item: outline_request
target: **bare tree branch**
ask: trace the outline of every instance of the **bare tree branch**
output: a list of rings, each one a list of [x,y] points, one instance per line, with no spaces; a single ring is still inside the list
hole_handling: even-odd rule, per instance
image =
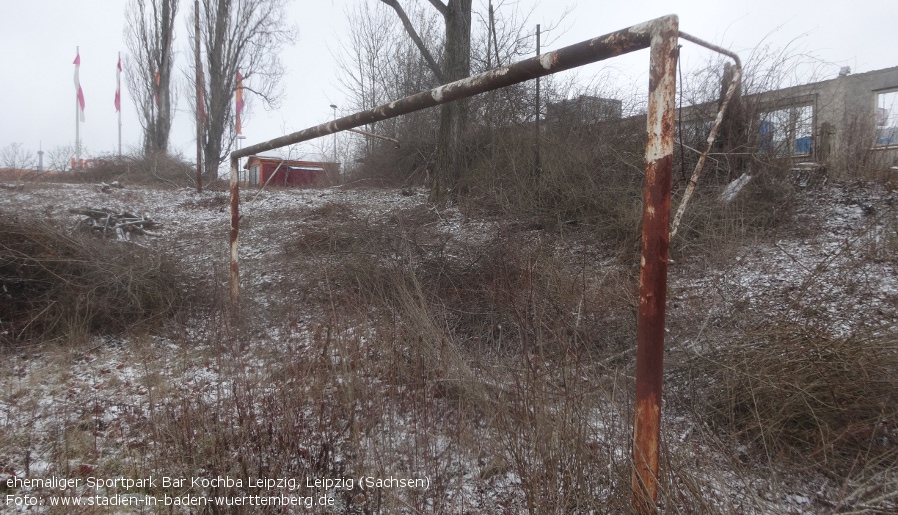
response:
[[[63,172],[67,171],[75,154],[75,150],[73,146],[69,145],[64,146],[57,146],[47,152],[48,161],[47,164],[47,169],[52,171]]]
[[[0,152],[0,163],[5,168],[13,170],[24,170],[34,168],[35,159],[33,154],[30,150],[26,150],[22,143],[14,142],[6,146]]]
[[[392,8],[396,12],[409,36],[413,41],[427,63],[432,72],[441,83],[445,82],[445,78],[442,70],[425,45],[420,37],[403,9],[397,0],[380,0],[384,3]],[[442,12],[445,17],[446,6],[442,4],[437,0],[431,0],[442,7]]]
[[[448,5],[444,4],[439,0],[428,0],[444,17],[448,16]]]

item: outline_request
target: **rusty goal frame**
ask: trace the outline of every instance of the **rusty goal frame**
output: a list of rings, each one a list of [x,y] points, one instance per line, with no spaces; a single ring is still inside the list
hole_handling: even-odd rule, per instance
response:
[[[668,267],[675,115],[676,75],[679,37],[717,51],[721,49],[679,31],[679,21],[677,15],[668,15],[457,81],[313,127],[236,150],[230,154],[230,298],[235,309],[239,304],[239,266],[238,249],[240,216],[239,203],[238,160],[243,157],[344,131],[562,71],[643,49],[650,48],[650,66],[646,129],[648,137],[645,156],[637,341],[636,385],[633,436],[632,501],[638,512],[656,512],[659,487],[659,450],[667,277]]]

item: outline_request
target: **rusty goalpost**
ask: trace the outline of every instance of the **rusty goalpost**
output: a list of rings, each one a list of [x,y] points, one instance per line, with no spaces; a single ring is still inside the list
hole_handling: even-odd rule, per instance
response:
[[[672,172],[675,126],[676,71],[681,38],[732,58],[736,63],[736,73],[708,139],[710,149],[727,104],[738,84],[741,67],[738,55],[680,31],[677,15],[668,15],[600,36],[506,66],[495,69],[322,124],[240,149],[230,153],[230,229],[229,233],[230,295],[232,306],[239,306],[239,225],[240,221],[238,167],[239,158],[322,137],[515,84],[643,49],[650,48],[649,81],[646,128],[648,139],[645,152],[645,175],[643,189],[643,217],[641,237],[636,376],[632,460],[632,501],[635,509],[644,513],[656,512],[660,485],[659,462],[664,342],[669,246],[671,235],[671,206]],[[684,208],[707,154],[706,149],[696,168],[680,210]]]

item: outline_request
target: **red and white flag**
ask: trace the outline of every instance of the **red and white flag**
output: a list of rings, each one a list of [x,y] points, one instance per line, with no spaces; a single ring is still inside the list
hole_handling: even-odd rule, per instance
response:
[[[76,52],[76,57],[73,63],[75,65],[74,80],[76,91],[78,106],[78,114],[81,122],[85,121],[84,109],[85,107],[85,101],[83,91],[80,84],[79,74],[80,62],[80,52]]]
[[[114,103],[116,111],[120,113],[121,107],[121,101],[120,78],[122,70],[120,52],[119,54],[118,61],[116,71],[116,77],[117,85],[115,95]]]

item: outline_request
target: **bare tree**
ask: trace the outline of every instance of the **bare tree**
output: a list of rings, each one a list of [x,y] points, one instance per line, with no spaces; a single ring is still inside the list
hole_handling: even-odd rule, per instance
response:
[[[362,3],[348,13],[352,30],[344,40],[340,60],[342,71],[341,83],[357,109],[367,109],[393,99],[419,92],[443,83],[506,64],[532,54],[537,41],[530,20],[533,10],[522,10],[516,1],[508,0],[484,2],[484,13],[472,12],[466,19],[465,33],[464,44],[454,43],[450,35],[460,33],[458,17],[453,18],[452,9],[469,9],[467,5],[453,2],[381,0]],[[403,142],[403,157],[415,152],[412,170],[433,170],[434,200],[440,200],[468,186],[473,176],[469,168],[478,151],[488,148],[481,135],[474,137],[473,132],[485,127],[490,135],[492,126],[506,127],[532,121],[535,113],[533,82],[510,87],[435,110],[442,113],[438,121],[432,111],[378,123],[379,132],[399,137]],[[458,52],[454,63],[446,49],[467,47],[468,59],[461,59]],[[560,20],[543,30],[543,35],[551,31],[553,39]],[[451,74],[446,70],[458,66],[461,61],[464,65]],[[426,126],[440,128],[440,133],[428,131]],[[406,146],[406,142],[416,142],[416,146]]]
[[[74,146],[68,145],[63,146],[56,146],[47,152],[48,161],[47,166],[48,170],[59,172],[63,172],[68,171],[75,154]]]
[[[347,12],[350,29],[345,38],[341,39],[341,54],[337,57],[341,70],[340,84],[348,100],[346,107],[352,110],[367,110],[392,100],[417,93],[437,85],[438,81],[413,42],[396,26],[394,16],[387,7],[376,3],[362,2]],[[434,124],[433,112],[423,112],[376,123],[377,131],[407,141],[420,141],[426,138],[427,131],[423,124]],[[408,13],[422,38],[430,44],[441,45],[441,36],[438,16],[412,6]],[[366,150],[370,150],[371,139],[364,139]],[[374,131],[374,126],[370,126],[365,130]]]
[[[392,19],[388,20],[383,10],[373,9],[371,3],[366,2],[356,5],[354,9],[347,13],[350,21],[348,37],[342,40],[342,53],[338,58],[342,72],[340,82],[350,105],[344,106],[356,111],[367,110],[387,101],[387,82],[396,83],[395,79],[383,80],[391,75],[391,65],[397,57],[395,43],[395,31],[391,30]],[[388,126],[395,127],[395,118],[384,123],[376,124],[381,128]],[[369,155],[372,149],[367,139],[364,150],[365,158]],[[374,129],[370,125],[367,130]]]
[[[527,10],[522,9],[519,2],[504,0],[488,0],[486,13],[476,12],[472,43],[472,74],[476,74],[532,56],[536,48],[535,24],[530,21],[536,6],[532,6]],[[472,123],[486,127],[491,134],[493,125],[500,127],[533,120],[535,116],[535,80],[490,92],[472,99],[471,108]],[[550,45],[558,38],[556,32],[570,10],[564,10],[557,21],[542,25],[541,33],[543,45]],[[552,75],[543,79],[543,98],[554,94]]]
[[[35,162],[34,154],[30,151],[25,149],[23,143],[13,142],[6,146],[0,152],[0,161],[4,168],[15,170],[24,170],[34,168]]]
[[[279,85],[285,71],[278,56],[282,46],[294,40],[295,32],[286,20],[285,7],[289,0],[200,0],[200,38],[206,54],[202,59],[205,94],[203,98],[206,123],[203,149],[205,172],[214,177],[235,141],[234,100],[238,71],[242,74],[244,93],[260,98],[267,106],[275,106],[282,93]]]
[[[135,99],[140,121],[144,131],[144,153],[167,152],[175,102],[172,85],[174,26],[179,0],[132,0],[126,13],[125,41],[131,55],[126,80],[130,92]]]
[[[439,0],[428,0],[443,18],[445,29],[443,53],[439,62],[432,54],[412,24],[398,0],[380,0],[395,11],[409,36],[413,41],[435,76],[443,83],[455,81],[469,76],[471,68],[471,34],[472,0],[447,0],[446,4]],[[467,126],[468,114],[468,100],[460,100],[442,106],[440,127],[437,144],[437,174],[432,192],[432,199],[439,201],[455,196],[457,185],[464,167],[464,149],[462,140]]]
[[[346,99],[342,107],[349,112],[367,110],[395,99],[411,95],[438,85],[439,81],[412,40],[397,21],[395,11],[382,2],[359,2],[346,10],[348,22],[346,34],[340,38],[341,46],[336,56],[340,69],[339,81]],[[428,109],[404,116],[382,121],[366,126],[364,130],[401,141],[401,150],[389,141],[362,135],[347,135],[344,172],[362,179],[369,178],[404,183],[411,180],[427,181],[436,155],[434,151],[439,119],[439,109]],[[443,21],[441,16],[428,5],[411,3],[404,12],[431,54],[438,55],[442,47]]]

